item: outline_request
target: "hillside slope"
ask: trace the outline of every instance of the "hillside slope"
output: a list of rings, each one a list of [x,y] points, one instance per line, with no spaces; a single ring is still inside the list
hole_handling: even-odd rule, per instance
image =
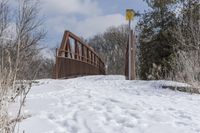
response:
[[[176,85],[180,86],[184,84],[167,81],[126,81],[123,76],[89,76],[79,78],[64,80],[39,80],[39,84],[35,84],[30,93],[27,99],[26,107],[24,111],[26,114],[30,114],[33,116],[23,121],[19,126],[22,133],[22,129],[27,133],[200,133],[200,96],[198,95],[173,91],[161,88],[162,84],[169,85]]]

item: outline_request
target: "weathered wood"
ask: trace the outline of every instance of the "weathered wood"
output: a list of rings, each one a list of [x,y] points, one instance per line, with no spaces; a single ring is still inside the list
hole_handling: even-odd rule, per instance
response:
[[[136,65],[135,67],[136,59],[136,40],[135,36],[133,32],[133,30],[131,30],[131,66],[130,64],[131,68],[131,79],[129,80],[135,80],[136,78]],[[127,44],[126,52],[125,65],[125,74],[127,80],[129,76],[129,44]]]

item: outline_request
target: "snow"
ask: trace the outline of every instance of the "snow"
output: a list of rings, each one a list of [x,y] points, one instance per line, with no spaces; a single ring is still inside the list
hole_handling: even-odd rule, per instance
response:
[[[185,84],[168,81],[139,81],[141,80],[129,81],[125,80],[123,76],[114,76],[90,76],[78,78],[62,80],[55,80],[49,79],[43,80],[39,80],[39,83],[34,85],[27,99],[27,102],[24,110],[26,114],[30,114],[33,116],[20,123],[19,127],[21,133],[23,130],[27,133],[200,133],[200,96],[196,94],[192,94],[174,91],[167,89],[162,89],[161,85],[187,86]]]

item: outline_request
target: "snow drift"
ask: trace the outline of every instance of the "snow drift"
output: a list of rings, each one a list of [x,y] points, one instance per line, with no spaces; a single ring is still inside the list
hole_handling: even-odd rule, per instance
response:
[[[53,80],[49,79],[43,80],[39,80],[39,83],[34,85],[28,97],[24,112],[27,114],[31,114],[32,116],[20,123],[19,128],[22,133],[23,129],[27,133],[200,133],[200,97],[199,95],[173,91],[168,89],[161,89],[163,85],[186,86],[186,84],[179,83],[168,81],[126,81],[123,76],[89,76],[79,78],[63,80]]]

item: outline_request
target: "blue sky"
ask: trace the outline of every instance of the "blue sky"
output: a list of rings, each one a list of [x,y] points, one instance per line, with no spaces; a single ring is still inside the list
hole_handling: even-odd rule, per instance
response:
[[[87,39],[95,35],[96,34],[104,32],[108,27],[113,26],[118,26],[122,24],[126,24],[125,15],[125,11],[128,7],[138,11],[142,12],[147,9],[147,4],[142,0],[41,0],[41,11],[45,21],[44,26],[48,33],[45,40],[46,47],[52,47],[58,45],[61,41],[62,35],[65,30],[69,30],[74,33]],[[133,24],[136,23],[136,19]]]

